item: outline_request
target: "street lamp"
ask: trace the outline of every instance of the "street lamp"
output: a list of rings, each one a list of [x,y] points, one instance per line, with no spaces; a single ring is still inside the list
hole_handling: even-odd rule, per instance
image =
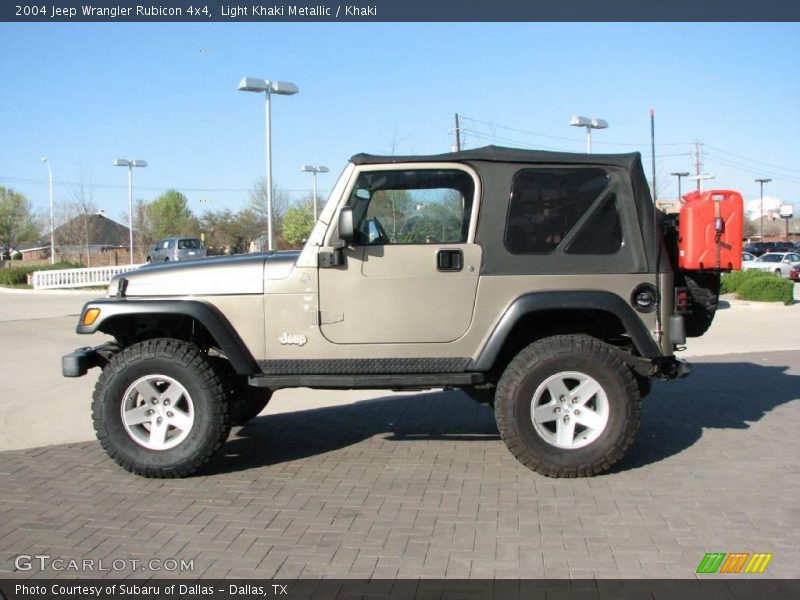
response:
[[[681,189],[681,177],[687,177],[691,174],[688,172],[672,172],[671,175],[678,177],[678,199],[679,203],[682,202]]]
[[[316,223],[317,217],[317,173],[325,173],[329,172],[328,167],[320,165],[319,166],[305,165],[301,167],[301,172],[311,172],[313,175],[313,207],[314,219]]]
[[[114,166],[120,166],[127,167],[129,171],[128,200],[129,208],[129,246],[130,264],[134,264],[133,255],[133,225],[132,202],[132,167],[147,167],[147,162],[143,160],[116,159],[113,163]]]
[[[241,91],[265,93],[265,119],[267,194],[267,198],[268,250],[273,250],[272,190],[271,131],[271,121],[270,98],[271,94],[286,95],[292,95],[298,93],[298,88],[294,83],[288,82],[274,81],[245,77],[239,82],[237,90]]]
[[[587,151],[590,155],[592,153],[591,134],[591,129],[603,129],[608,127],[608,123],[602,119],[591,119],[581,116],[576,115],[571,118],[569,125],[579,127],[586,127],[587,133]]]
[[[763,189],[764,183],[772,182],[770,178],[759,178],[754,180],[760,184],[760,241],[764,241],[763,221],[764,217],[763,202]]]
[[[689,180],[693,180],[697,181],[697,191],[700,192],[702,191],[702,181],[707,180],[714,179],[715,175],[711,173],[703,173],[705,174],[700,174],[692,176],[687,176],[686,179]]]
[[[55,263],[54,240],[54,216],[53,193],[53,184],[52,169],[47,157],[42,157],[41,161],[46,164],[48,169],[49,181],[50,228],[50,243],[51,265]]]

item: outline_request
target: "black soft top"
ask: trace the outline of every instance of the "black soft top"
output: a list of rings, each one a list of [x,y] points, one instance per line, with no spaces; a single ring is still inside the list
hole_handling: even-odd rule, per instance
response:
[[[641,157],[639,153],[609,154],[592,154],[544,151],[512,148],[491,145],[478,148],[454,152],[430,155],[385,156],[362,153],[353,156],[350,161],[358,165],[425,162],[464,162],[479,161],[525,163],[554,164],[609,165],[621,167],[630,171],[641,165]]]
[[[435,155],[387,156],[357,154],[350,159],[355,165],[373,165],[402,163],[445,162],[464,163],[474,168],[481,179],[483,191],[482,208],[475,240],[484,248],[482,274],[493,274],[634,273],[654,272],[657,262],[661,262],[657,250],[661,242],[652,200],[639,153],[609,154],[591,154],[542,151],[493,146]],[[615,255],[587,256],[566,255],[562,250],[546,255],[513,255],[504,246],[504,230],[513,177],[525,165],[546,165],[588,167],[602,167],[625,175],[614,180],[613,189],[626,233],[626,243]],[[657,270],[663,271],[666,266],[660,265]]]

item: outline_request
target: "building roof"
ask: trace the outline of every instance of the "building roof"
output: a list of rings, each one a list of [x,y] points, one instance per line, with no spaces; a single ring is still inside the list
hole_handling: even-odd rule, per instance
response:
[[[108,218],[104,214],[96,213],[88,216],[89,245],[96,246],[126,247],[129,243],[129,231],[128,227]],[[56,244],[60,245],[73,243],[77,240],[66,240],[70,236],[70,232],[83,231],[83,215],[79,215],[55,228],[55,236]],[[45,235],[39,240],[38,244],[49,246],[50,240],[49,235]]]

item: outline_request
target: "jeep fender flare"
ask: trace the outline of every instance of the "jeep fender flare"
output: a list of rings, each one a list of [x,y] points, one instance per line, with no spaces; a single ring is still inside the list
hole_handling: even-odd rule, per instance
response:
[[[249,350],[231,324],[219,310],[212,305],[194,300],[142,300],[109,298],[90,301],[84,305],[76,332],[80,334],[90,334],[98,331],[105,331],[103,325],[121,317],[128,317],[152,315],[178,315],[188,317],[202,324],[216,342],[238,374],[245,375],[256,374],[260,372],[256,362]],[[98,308],[100,312],[95,322],[88,326],[83,324],[83,316],[90,308]]]
[[[497,323],[477,357],[468,365],[468,370],[487,371],[491,368],[502,349],[504,344],[514,330],[517,324],[523,317],[538,312],[556,310],[576,310],[587,309],[605,311],[617,317],[620,321],[642,357],[651,358],[660,357],[662,353],[650,333],[633,308],[619,296],[610,292],[585,290],[587,291],[551,292],[537,292],[521,296],[511,303]]]

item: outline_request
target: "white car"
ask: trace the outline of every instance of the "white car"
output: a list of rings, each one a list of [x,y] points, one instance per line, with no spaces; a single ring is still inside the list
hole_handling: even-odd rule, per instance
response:
[[[765,254],[752,261],[743,262],[742,266],[742,270],[747,270],[754,269],[772,272],[782,277],[789,278],[792,267],[796,265],[800,264],[800,254],[792,252],[774,252]]]

